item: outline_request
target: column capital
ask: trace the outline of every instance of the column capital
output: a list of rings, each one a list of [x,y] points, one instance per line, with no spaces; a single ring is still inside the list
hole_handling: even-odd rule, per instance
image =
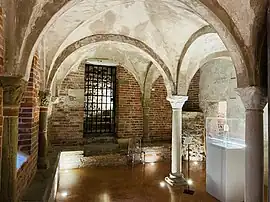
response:
[[[239,88],[236,89],[237,94],[239,95],[244,105],[246,110],[263,110],[267,102],[266,90],[258,87],[252,86],[251,87]]]
[[[40,106],[43,107],[48,107],[50,99],[51,94],[50,93],[49,91],[39,91]]]
[[[21,78],[23,77],[0,76],[0,85],[3,89],[3,101],[4,107],[7,106],[19,106],[27,83],[26,81]]]
[[[173,95],[169,97],[167,97],[167,100],[170,102],[173,109],[182,109],[182,108],[184,104],[188,99],[188,96]]]

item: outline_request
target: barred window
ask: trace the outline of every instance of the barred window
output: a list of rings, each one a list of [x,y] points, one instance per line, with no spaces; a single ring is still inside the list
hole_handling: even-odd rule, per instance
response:
[[[111,135],[115,133],[115,105],[116,73],[116,66],[105,66],[89,64],[85,64],[85,76],[84,113],[84,136],[99,136],[111,134]]]

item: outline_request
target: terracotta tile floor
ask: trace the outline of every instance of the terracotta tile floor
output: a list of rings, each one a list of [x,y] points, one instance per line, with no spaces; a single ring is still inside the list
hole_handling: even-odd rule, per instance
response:
[[[183,189],[170,189],[166,184],[164,188],[159,185],[164,179],[164,177],[170,172],[170,163],[155,163],[157,164],[136,165],[133,169],[127,166],[119,167],[98,167],[77,169],[65,171],[64,170],[60,171],[60,178],[59,189],[57,195],[57,202],[138,202],[215,202],[217,200],[205,192],[205,164],[192,165],[192,169],[190,175],[194,182],[195,195],[189,195],[183,194]]]

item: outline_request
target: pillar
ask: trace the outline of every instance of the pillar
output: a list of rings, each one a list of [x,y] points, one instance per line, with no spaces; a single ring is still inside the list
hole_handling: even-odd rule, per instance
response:
[[[148,142],[150,141],[149,132],[149,117],[150,105],[149,107],[150,103],[150,98],[145,98],[144,96],[143,105],[143,140],[144,142]]]
[[[20,78],[16,77],[0,77],[0,84],[3,89],[3,137],[2,142],[3,140],[2,157],[2,168],[1,188],[0,201],[4,201],[15,202],[16,200],[16,193],[17,189],[16,184],[17,173],[16,164],[17,159],[18,139],[18,121],[20,102],[27,83]]]
[[[254,87],[249,87],[238,89],[237,90],[241,98],[246,110],[245,136],[246,147],[245,152],[245,202],[263,202],[263,198],[264,196],[263,192],[264,186],[264,147],[263,124],[263,110],[267,102],[266,97],[261,88]]]
[[[48,146],[47,129],[48,117],[47,119],[48,113],[49,97],[49,93],[40,91],[39,95],[40,97],[40,106],[39,125],[39,129],[38,148],[38,162],[37,167],[38,165],[38,169],[46,169],[49,167],[48,154]]]
[[[267,53],[268,53],[267,57],[268,61],[267,65],[268,71],[268,104],[268,116],[270,113],[270,109],[269,105],[270,97],[269,99],[270,91],[270,5],[268,2],[267,15]],[[268,201],[270,201],[270,168],[270,140],[270,135],[269,128],[270,124],[270,120],[268,117]]]
[[[186,181],[182,173],[182,108],[185,102],[187,101],[188,97],[186,96],[172,96],[167,98],[167,100],[171,103],[172,109],[172,141],[171,168],[171,172],[168,177],[164,178],[166,182],[173,186],[176,185],[186,185]]]

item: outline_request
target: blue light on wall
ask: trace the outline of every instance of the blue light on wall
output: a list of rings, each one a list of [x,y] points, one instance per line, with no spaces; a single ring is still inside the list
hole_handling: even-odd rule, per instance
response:
[[[17,159],[16,168],[19,169],[27,160],[29,156],[28,155],[21,152],[18,152],[17,155]]]

